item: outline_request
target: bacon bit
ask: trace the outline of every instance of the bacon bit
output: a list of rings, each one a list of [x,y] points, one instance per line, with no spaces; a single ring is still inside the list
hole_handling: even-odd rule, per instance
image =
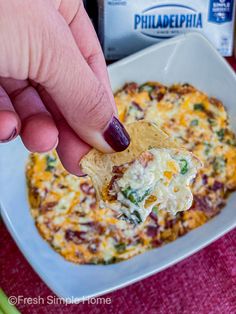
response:
[[[95,223],[94,228],[99,235],[101,235],[105,233],[106,229],[104,226],[99,223]]]
[[[68,187],[67,186],[62,184],[58,184],[58,186],[60,189],[64,189]]]
[[[34,187],[30,186],[30,190],[29,197],[31,205],[36,208],[40,208],[41,204],[41,199],[38,189]],[[45,187],[45,196],[48,192],[46,188]]]
[[[145,91],[148,92],[150,99],[152,100],[157,99],[155,100],[160,101],[164,96],[168,88],[163,85],[155,82],[147,82],[139,87],[139,91],[141,92]]]
[[[91,227],[94,227],[95,226],[95,222],[94,221],[90,221],[88,222],[80,223],[80,225]]]
[[[140,113],[142,114],[139,114],[137,117],[136,115],[136,120],[142,120],[144,117],[144,111],[140,106],[139,104],[133,101],[132,100],[131,106],[135,107],[139,112]]]
[[[32,193],[34,197],[37,197],[39,195],[39,191],[38,188],[30,186],[32,187],[30,187],[31,195]],[[46,189],[45,190],[46,192]]]
[[[155,86],[153,90],[152,92],[151,90],[150,97],[152,100],[156,99],[157,101],[161,101],[161,100],[164,96],[166,92],[167,88],[162,85],[157,85],[159,86]]]
[[[81,201],[80,203],[82,204],[86,202],[88,198],[86,195]]]
[[[186,227],[182,226],[184,225],[182,223],[181,226],[179,230],[178,231],[178,235],[181,236],[185,235],[188,231]]]
[[[89,184],[85,182],[81,184],[80,183],[80,187],[83,192],[88,195],[95,195],[95,191],[94,187]]]
[[[94,202],[90,204],[90,208],[92,209],[96,209],[97,205],[96,199]]]
[[[155,159],[154,158],[154,157],[152,153],[148,152],[144,152],[139,156],[138,160],[143,167],[146,168],[149,162]]]
[[[213,97],[212,97],[210,98],[209,99],[209,100],[211,104],[216,106],[218,108],[222,108],[223,106],[222,102],[219,100]]]
[[[137,102],[133,101],[131,102],[132,106],[133,106],[138,110],[142,112],[143,112],[143,110]]]
[[[204,111],[206,114],[208,118],[213,119],[215,118],[215,115],[212,111],[208,110],[204,110]]]
[[[163,98],[165,94],[163,93],[158,93],[156,98],[157,98],[158,101],[161,101]]]
[[[82,231],[74,231],[70,229],[67,229],[65,233],[65,239],[68,241],[72,241],[77,244],[80,244],[84,242],[85,240],[85,238],[86,232]]]
[[[90,185],[87,183],[84,183],[80,184],[80,187],[83,192],[87,194],[88,194],[89,188],[90,190]]]
[[[158,232],[158,226],[153,226],[149,225],[151,226],[147,226],[146,230],[146,234],[150,237],[156,237]]]
[[[138,90],[138,84],[134,82],[130,82],[132,83],[125,84],[124,88],[123,89],[125,92],[133,94],[134,93]]]
[[[54,232],[58,232],[61,228],[60,226],[55,227],[54,225],[53,230]]]
[[[125,171],[126,171],[129,164],[124,164],[126,165],[114,166],[113,165],[112,173],[116,174],[117,176],[117,178],[125,173]]]
[[[114,184],[117,179],[121,177],[121,175],[114,175],[111,179],[111,180],[107,187],[105,187],[103,192],[102,193],[104,198],[108,200],[109,201],[113,201],[117,199],[117,194],[116,196],[113,192],[114,188]]]
[[[212,187],[213,192],[214,191],[221,190],[224,188],[224,184],[218,181],[215,181]]]
[[[113,195],[112,191],[114,190],[114,184],[117,179],[121,178],[123,174],[124,174],[128,167],[131,163],[128,163],[123,165],[117,166],[113,166],[112,173],[116,174],[111,178],[110,184],[109,182],[108,186],[105,189],[103,193],[104,197],[109,201],[117,200],[116,199],[116,195]]]
[[[51,224],[48,220],[44,222],[46,226],[49,230],[52,230]],[[38,227],[40,226],[39,224]]]
[[[89,191],[89,195],[95,196],[96,194],[94,187],[90,187]]]
[[[58,203],[58,201],[53,201],[55,202],[49,202],[44,205],[40,207],[40,212],[44,213],[53,209],[53,207],[55,207]]]
[[[93,230],[97,232],[99,234],[101,234],[105,232],[105,228],[100,224],[98,222],[92,221],[88,221],[90,222],[80,223],[80,225],[86,226],[91,228],[91,230]]]
[[[217,205],[217,211],[214,213],[216,214],[224,207],[226,206],[226,200],[221,200]]]
[[[149,216],[151,218],[156,222],[158,221],[158,217],[156,213],[153,211],[152,211]]]
[[[152,247],[155,248],[153,247],[158,247],[163,243],[158,239],[156,239],[152,241]]]
[[[211,204],[211,202],[208,196],[200,196],[195,195],[194,197],[194,201],[192,209],[197,210],[199,210],[205,212],[206,214],[212,216],[210,215],[214,214],[214,208]]]
[[[113,166],[112,173],[116,174],[114,175],[112,179],[116,179],[122,177],[122,176],[130,165],[134,162],[133,161],[119,166]],[[139,161],[144,168],[147,166],[148,162],[153,160],[154,158],[153,154],[147,151],[142,153],[137,160]]]
[[[172,228],[176,222],[178,220],[174,219],[169,219],[171,220],[167,220],[165,224],[165,226],[168,230],[168,228]]]
[[[169,88],[169,91],[172,92],[173,92],[180,95],[184,95],[186,94],[195,92],[197,90],[194,87],[189,84],[185,83],[187,84],[179,85],[174,85]]]
[[[208,177],[205,173],[202,177],[202,181],[205,186],[208,182]]]

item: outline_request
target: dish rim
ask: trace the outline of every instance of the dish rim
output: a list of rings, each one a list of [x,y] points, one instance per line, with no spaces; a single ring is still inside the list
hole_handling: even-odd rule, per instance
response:
[[[231,221],[231,223],[225,228],[222,227],[222,230],[216,234],[208,238],[204,243],[200,243],[191,250],[189,250],[177,258],[166,264],[150,271],[145,271],[140,275],[128,280],[124,279],[122,283],[118,284],[114,284],[109,287],[111,288],[104,289],[96,293],[89,294],[85,296],[76,299],[81,301],[85,298],[91,298],[100,296],[122,288],[149,277],[179,262],[192,255],[213,242],[231,230],[236,226],[236,218],[235,221]],[[219,54],[213,47],[205,37],[197,33],[189,33],[171,39],[167,41],[154,45],[125,58],[121,60],[116,62],[108,67],[109,71],[113,70],[117,67],[124,65],[149,53],[154,52],[160,48],[169,45],[171,41],[174,43],[189,37],[198,36],[202,39],[207,43],[209,47],[216,56],[219,62],[221,62],[234,77],[236,83],[236,74],[230,66]],[[19,235],[15,231],[10,218],[7,213],[6,209],[0,200],[0,209],[1,215],[5,224],[7,228],[17,245],[20,250],[23,254],[34,270],[38,275],[51,290],[58,296],[64,298],[57,284],[56,284],[48,277],[46,272],[42,269],[38,269],[38,267],[25,248],[21,246]],[[125,261],[121,263],[125,263]]]

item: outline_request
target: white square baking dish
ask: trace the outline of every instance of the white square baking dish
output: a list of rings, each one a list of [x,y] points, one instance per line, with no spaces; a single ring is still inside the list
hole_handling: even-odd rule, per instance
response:
[[[204,247],[236,226],[236,193],[231,196],[226,206],[220,214],[204,225],[173,242],[162,247],[150,251],[126,261],[117,264],[104,266],[98,265],[76,265],[65,260],[50,247],[40,236],[35,226],[29,210],[26,192],[25,171],[25,166],[28,154],[20,140],[15,140],[13,143],[0,145],[0,188],[1,214],[7,227],[20,249],[34,269],[54,293],[61,297],[68,298],[72,297],[80,299],[100,295],[125,286],[158,272],[174,264]],[[139,83],[152,80],[168,84],[188,82],[212,96],[219,98],[227,107],[232,125],[236,127],[236,102],[235,98],[236,84],[236,75],[226,62],[203,36],[196,33],[192,33],[172,39],[151,47],[109,66],[109,73],[113,90],[117,90],[126,82],[135,81]]]

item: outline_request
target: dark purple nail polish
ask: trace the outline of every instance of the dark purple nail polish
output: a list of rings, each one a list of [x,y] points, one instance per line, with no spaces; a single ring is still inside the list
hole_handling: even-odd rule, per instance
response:
[[[119,121],[116,117],[113,117],[103,135],[107,143],[117,152],[123,151],[124,150],[129,146],[130,142],[130,137],[129,135],[122,124]]]
[[[4,143],[9,141],[13,139],[16,135],[17,134],[17,130],[15,127],[12,133],[9,138],[1,140],[0,139],[0,143]]]

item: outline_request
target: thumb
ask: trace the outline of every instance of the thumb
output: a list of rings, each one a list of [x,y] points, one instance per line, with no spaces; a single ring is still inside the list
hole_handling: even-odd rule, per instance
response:
[[[54,38],[44,45],[45,49],[42,52],[40,67],[36,72],[38,76],[31,74],[31,78],[41,84],[47,91],[53,99],[69,125],[83,141],[104,152],[121,151],[125,149],[129,144],[130,139],[124,127],[115,116],[115,110],[114,99],[110,98],[104,85],[99,80],[86,62],[77,45],[68,26],[57,12],[56,19],[57,23],[50,24],[47,30],[50,34],[49,38]],[[106,69],[104,65],[104,75],[106,75]]]

